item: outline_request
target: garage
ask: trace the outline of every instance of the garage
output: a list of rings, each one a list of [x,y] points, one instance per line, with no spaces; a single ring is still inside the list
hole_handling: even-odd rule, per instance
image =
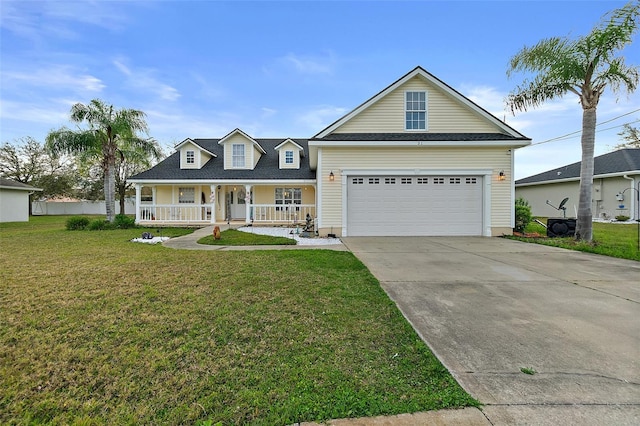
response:
[[[437,176],[348,176],[347,181],[347,236],[463,236],[482,235],[483,217],[483,193],[482,176]]]

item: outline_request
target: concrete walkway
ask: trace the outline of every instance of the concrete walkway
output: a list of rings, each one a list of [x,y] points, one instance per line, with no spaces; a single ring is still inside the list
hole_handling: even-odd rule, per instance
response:
[[[482,410],[490,425],[530,424],[545,425],[640,425],[640,262],[618,259],[498,238],[470,237],[445,238],[441,237],[379,238],[349,237],[342,241],[368,267],[423,339],[464,388],[485,405]],[[532,375],[522,373],[523,368],[532,370]]]
[[[190,234],[178,237],[172,238],[162,243],[166,247],[177,249],[190,250],[228,251],[274,250],[288,250],[311,249],[321,249],[341,251],[347,251],[347,248],[342,244],[306,245],[263,245],[241,246],[232,246],[212,245],[198,244],[197,241],[206,236],[212,235],[214,226],[208,226],[197,230]],[[225,224],[221,229],[229,229],[228,225]]]

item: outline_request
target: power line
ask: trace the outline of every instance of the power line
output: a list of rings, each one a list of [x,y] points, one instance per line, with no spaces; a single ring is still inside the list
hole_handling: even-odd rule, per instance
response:
[[[538,145],[555,141],[563,140],[568,139],[575,137],[575,135],[580,134],[583,130],[579,130],[561,136],[555,137],[539,142],[529,145],[530,146]],[[596,124],[596,127],[610,122],[634,113],[640,111],[640,107],[639,109],[634,110],[607,120],[600,123]],[[635,123],[640,121],[640,120],[637,120],[626,123],[620,125],[608,128],[599,130],[596,133],[603,131],[611,130],[617,128],[622,127],[625,125]]]

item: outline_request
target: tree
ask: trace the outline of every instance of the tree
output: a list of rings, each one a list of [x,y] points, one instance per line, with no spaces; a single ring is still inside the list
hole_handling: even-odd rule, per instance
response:
[[[591,211],[596,117],[596,109],[601,96],[608,86],[616,94],[622,87],[629,93],[633,92],[638,84],[639,68],[626,65],[622,56],[616,56],[623,48],[632,42],[633,36],[638,28],[638,19],[640,12],[640,4],[631,2],[619,9],[615,10],[604,16],[601,22],[588,35],[572,39],[565,37],[555,37],[542,40],[532,47],[525,47],[511,58],[507,73],[509,77],[516,72],[528,72],[533,74],[532,79],[526,79],[508,95],[506,102],[512,112],[525,111],[530,107],[536,107],[547,101],[572,93],[578,96],[583,112],[581,141],[582,155],[578,213],[576,231],[576,238],[580,240],[592,241],[592,215]]]
[[[618,135],[622,137],[625,142],[614,147],[615,149],[630,148],[640,148],[640,129],[634,127],[629,124],[624,124],[624,128]]]
[[[46,139],[47,147],[54,153],[62,152],[79,156],[86,160],[90,160],[99,165],[103,175],[105,203],[107,220],[113,222],[115,218],[115,182],[116,160],[122,146],[130,146],[142,152],[155,152],[157,146],[153,140],[139,137],[138,132],[149,134],[144,112],[132,109],[124,109],[115,110],[113,106],[109,105],[98,99],[94,99],[87,105],[79,103],[72,106],[70,114],[71,121],[78,123],[86,123],[87,128],[73,131],[63,127],[48,134]]]
[[[155,150],[141,150],[136,146],[131,146],[125,145],[119,151],[119,155],[116,164],[115,183],[116,187],[116,191],[119,197],[120,211],[124,213],[125,205],[125,198],[132,185],[127,180],[128,177],[141,172],[151,167],[154,161],[159,160],[162,156],[162,151],[159,145],[154,141]]]
[[[0,146],[0,176],[43,189],[36,196],[52,197],[58,195],[70,196],[74,195],[77,181],[74,166],[68,159],[50,155],[45,148],[43,144],[30,137],[26,137],[15,140],[12,144],[7,142]]]

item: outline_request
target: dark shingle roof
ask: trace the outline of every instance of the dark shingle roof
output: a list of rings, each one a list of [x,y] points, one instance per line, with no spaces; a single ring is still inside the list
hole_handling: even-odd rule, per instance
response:
[[[213,157],[200,169],[180,169],[180,153],[177,151],[155,166],[148,170],[130,177],[130,179],[143,180],[190,180],[213,179],[249,180],[262,179],[315,179],[315,171],[310,170],[307,141],[300,139],[291,139],[305,150],[305,156],[300,158],[300,169],[280,169],[278,153],[274,148],[288,138],[270,139],[264,139],[256,138],[255,141],[260,144],[266,152],[261,157],[253,170],[224,170],[223,146],[217,144],[220,139],[192,139],[193,142],[207,151],[218,156]]]
[[[506,140],[531,140],[528,138],[518,138],[502,133],[438,133],[416,132],[410,132],[408,133],[333,133],[321,138],[310,139],[313,141],[483,141]]]
[[[594,176],[635,171],[640,171],[640,148],[626,148],[599,156],[594,158]],[[536,183],[557,180],[580,177],[581,161],[518,180],[514,183],[517,185],[521,184]]]
[[[41,192],[41,189],[36,188],[30,185],[19,182],[6,178],[0,177],[0,187],[7,189],[25,190],[30,191],[36,190]]]

